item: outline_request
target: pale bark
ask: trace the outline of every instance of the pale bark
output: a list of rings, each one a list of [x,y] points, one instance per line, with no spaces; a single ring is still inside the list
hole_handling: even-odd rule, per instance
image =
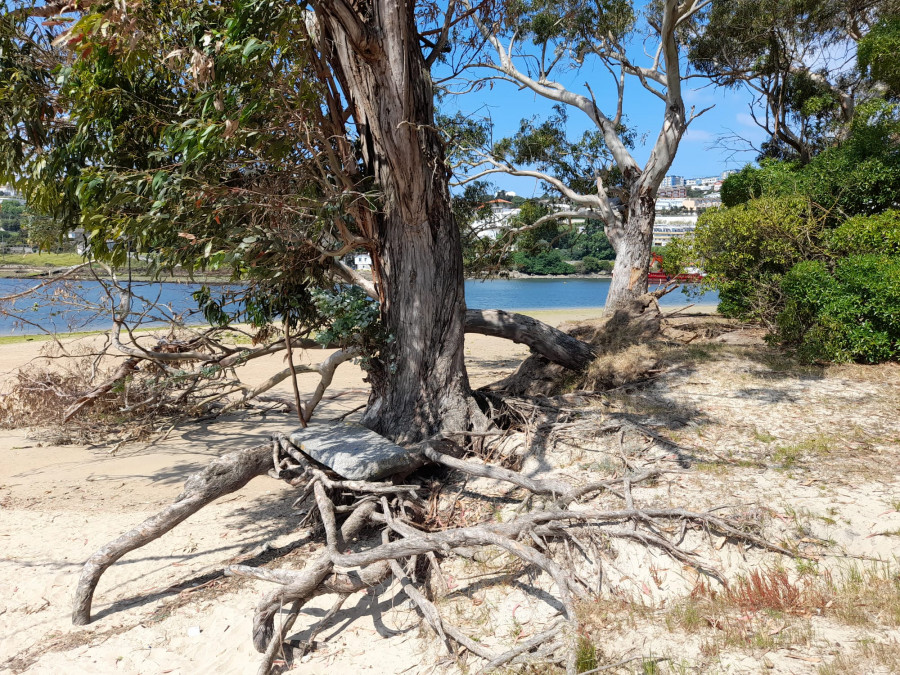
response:
[[[590,346],[566,333],[525,315],[496,310],[472,310],[466,311],[465,332],[504,338],[527,345],[550,361],[576,371],[586,368],[594,357],[594,352]]]
[[[648,276],[651,254],[653,229],[655,218],[655,198],[639,192],[632,198],[627,222],[615,239],[613,245],[617,252],[613,275],[609,289],[606,304],[607,313],[623,308],[646,291],[648,287]]]
[[[584,113],[602,134],[606,145],[623,177],[628,207],[624,213],[610,206],[609,193],[600,178],[596,178],[596,194],[577,194],[556,177],[538,171],[511,166],[486,153],[482,159],[489,168],[466,181],[494,173],[535,177],[551,185],[574,204],[588,209],[600,215],[611,243],[616,252],[616,263],[612,286],[606,302],[607,314],[624,307],[647,292],[655,203],[658,189],[673,161],[679,144],[690,122],[685,110],[682,91],[683,74],[675,33],[677,26],[708,4],[710,0],[662,0],[659,47],[650,67],[641,67],[631,63],[624,48],[611,36],[598,39],[604,44],[588,45],[585,52],[592,52],[604,62],[615,78],[614,115],[608,116],[602,112],[589,85],[590,96],[578,93],[549,78],[549,68],[534,76],[514,63],[513,36],[508,47],[503,44],[495,27],[479,22],[478,27],[493,53],[495,61],[478,63],[474,67],[487,68],[500,74],[496,79],[507,80],[550,100],[576,108]],[[640,166],[620,136],[620,122],[624,93],[623,79],[625,74],[635,77],[643,87],[665,102],[665,106],[659,132],[646,164]],[[468,0],[462,0],[468,8],[474,4]]]
[[[75,625],[84,625],[90,622],[91,603],[96,586],[106,569],[126,554],[158,538],[211,502],[220,497],[240,489],[256,476],[263,475],[272,467],[272,451],[270,443],[250,449],[226,454],[210,463],[204,470],[189,477],[182,492],[173,504],[95,552],[85,564],[75,593],[72,620]]]

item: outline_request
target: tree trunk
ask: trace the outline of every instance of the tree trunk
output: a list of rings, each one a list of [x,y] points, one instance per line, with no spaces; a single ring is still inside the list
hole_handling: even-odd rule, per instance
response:
[[[627,220],[612,243],[616,251],[615,266],[605,306],[605,312],[610,315],[648,291],[648,279],[655,214],[655,197],[650,188],[639,188],[629,201]]]
[[[316,2],[316,9],[333,49],[330,58],[347,95],[359,134],[363,165],[380,192],[380,210],[375,216],[373,265],[384,326],[392,338],[378,360],[373,358],[370,376],[372,391],[363,424],[399,442],[414,442],[438,432],[484,426],[485,421],[472,397],[464,362],[465,299],[460,235],[451,210],[443,144],[434,124],[433,83],[419,47],[413,3],[388,0],[359,2],[353,11],[347,2]]]

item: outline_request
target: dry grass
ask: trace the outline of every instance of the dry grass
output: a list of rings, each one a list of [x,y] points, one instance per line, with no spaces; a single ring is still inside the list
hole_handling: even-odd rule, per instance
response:
[[[629,346],[621,350],[605,354],[595,359],[577,383],[576,388],[591,391],[603,390],[621,386],[625,384],[646,378],[658,364],[658,358],[654,352],[649,346],[642,344]]]
[[[900,643],[894,640],[888,642],[860,641],[852,653],[848,655],[841,654],[829,663],[818,668],[818,675],[868,675],[879,669],[883,669],[890,673],[900,673]]]
[[[68,408],[86,394],[112,378],[122,360],[98,356],[86,345],[62,358],[53,348],[48,352],[47,361],[37,362],[16,372],[0,395],[0,429],[29,428],[34,438],[55,444],[103,442],[111,437],[130,441],[144,439],[157,430],[160,424],[183,417],[193,401],[190,393],[198,382],[177,376],[161,378],[153,365],[145,365],[127,375],[107,391],[66,419],[65,414]]]
[[[821,579],[828,595],[827,611],[842,623],[855,626],[900,626],[900,570],[894,565],[883,563],[867,567],[854,566],[835,575],[826,573]]]
[[[717,657],[725,648],[732,648],[768,651],[788,646],[810,645],[813,635],[810,620],[811,616],[826,616],[843,625],[871,628],[895,627],[900,625],[900,573],[893,567],[883,564],[866,568],[852,567],[836,575],[810,572],[794,579],[783,569],[774,568],[758,569],[732,583],[728,588],[718,592],[705,583],[699,584],[689,596],[666,610],[664,620],[669,631],[703,635],[704,640],[701,651],[705,657]],[[900,655],[896,642],[872,648],[871,658],[886,666]],[[837,659],[835,669],[822,672],[858,672],[839,669],[843,661]]]

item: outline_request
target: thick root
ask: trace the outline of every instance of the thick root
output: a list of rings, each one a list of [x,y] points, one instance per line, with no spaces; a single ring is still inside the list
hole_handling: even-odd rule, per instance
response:
[[[89,623],[93,594],[102,575],[110,566],[126,554],[158,538],[214,500],[241,488],[253,478],[267,473],[272,466],[272,454],[271,445],[265,444],[250,449],[229,453],[212,461],[205,469],[189,477],[182,492],[173,504],[95,552],[85,564],[76,590],[72,618],[74,625],[84,625]]]

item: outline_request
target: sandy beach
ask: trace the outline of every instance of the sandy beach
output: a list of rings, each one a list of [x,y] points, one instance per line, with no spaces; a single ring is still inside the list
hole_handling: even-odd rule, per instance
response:
[[[297,425],[287,414],[242,412],[211,423],[187,423],[162,442],[127,444],[111,455],[108,446],[49,445],[25,429],[3,431],[0,440],[0,616],[0,673],[214,673],[221,675],[255,672],[259,657],[250,641],[253,607],[269,584],[220,577],[223,566],[239,561],[262,565],[277,556],[275,566],[301,567],[313,544],[291,507],[291,489],[270,478],[255,478],[247,487],[214,503],[168,534],[114,564],[101,580],[94,603],[95,622],[85,628],[70,625],[72,592],[82,564],[97,548],[174,500],[187,476],[221,453],[254,444],[274,431],[289,431]],[[722,344],[722,359],[673,372],[651,392],[656,411],[664,400],[695,417],[677,438],[697,456],[692,470],[662,485],[652,493],[667,503],[712,504],[765,500],[778,514],[805,513],[806,536],[832,540],[846,552],[869,559],[896,556],[895,539],[874,534],[900,528],[900,485],[895,472],[900,434],[900,389],[893,375],[875,379],[871,370],[846,370],[803,381],[774,378],[750,353]],[[374,593],[355,594],[318,639],[321,647],[292,668],[296,673],[425,673],[461,671],[445,656],[396,583]],[[861,630],[815,616],[808,619],[816,634],[797,648],[737,649],[716,656],[722,667],[684,672],[756,672],[765,656],[767,673],[816,673],[819,664],[843,654],[852,656]],[[768,458],[779,441],[760,441],[764,433],[781,440],[844,433],[849,424],[866,431],[868,478],[852,479],[836,453],[825,455],[815,467],[787,472],[742,458],[746,450]],[[644,652],[703,659],[702,641],[655,629],[649,619],[629,627],[610,628],[604,647],[611,658],[639,644]],[[513,371],[530,350],[503,340],[474,335],[466,337],[467,363],[474,388],[496,380]],[[646,571],[680,580],[672,588],[682,588],[688,577],[682,567],[642,552],[631,564],[623,553],[618,562],[631,581],[620,580],[621,588],[641,588],[653,583]],[[365,401],[362,370],[349,363],[339,369],[330,392],[361,391],[325,403],[317,414],[325,418],[351,410]],[[540,603],[527,584],[504,586],[494,612],[536,617],[522,630],[523,639],[539,630]],[[25,342],[0,346],[0,378],[36,362],[47,343]],[[527,312],[553,325],[598,317],[600,309]],[[294,631],[301,640],[332,603],[322,596],[306,606]],[[763,563],[759,552],[712,552],[724,567]],[[284,366],[278,354],[255,363],[248,381],[261,381]],[[900,640],[898,629],[887,624],[878,629],[881,640]],[[291,386],[285,381],[271,394],[291,401]],[[313,388],[315,376],[301,375],[301,391]],[[327,351],[303,353],[306,362],[319,361]],[[813,408],[825,410],[825,422],[808,417]],[[716,467],[721,457],[736,458],[718,473]],[[897,672],[876,663],[867,673]]]

